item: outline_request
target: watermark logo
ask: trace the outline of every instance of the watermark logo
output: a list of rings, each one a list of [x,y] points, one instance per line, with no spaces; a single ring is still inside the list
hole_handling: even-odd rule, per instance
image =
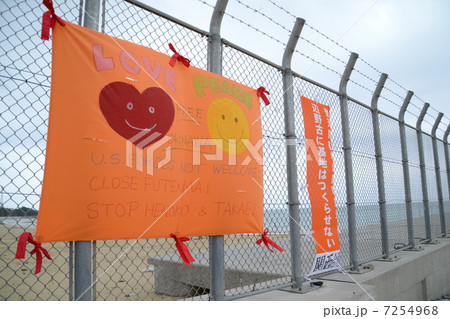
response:
[[[153,176],[155,169],[161,169],[172,160],[171,146],[166,144],[173,138],[169,136],[160,137],[162,133],[156,132],[148,132],[142,131],[126,141],[126,166],[131,168],[135,166],[136,170],[147,173],[149,175]],[[220,161],[227,160],[227,165],[234,166],[236,165],[245,166],[249,165],[254,159],[258,165],[263,166],[263,159],[260,151],[263,145],[263,140],[261,139],[254,144],[248,139],[243,139],[239,140],[244,144],[248,154],[243,160],[238,162],[236,148],[237,141],[233,139],[226,140],[228,147],[226,152],[223,147],[224,139],[214,139],[208,138],[192,140],[192,166],[201,166],[202,161]],[[314,160],[322,165],[323,159],[321,152],[321,148],[317,146],[314,140],[310,139],[298,140],[300,139],[287,139],[283,142],[279,141],[275,143],[271,140],[265,141],[266,145],[285,147],[301,145],[305,147],[307,161]],[[165,145],[164,157],[155,158],[155,152]],[[201,150],[206,147],[214,152],[205,152]]]
[[[154,155],[155,151],[169,141],[172,137],[166,136],[153,143],[152,142],[161,136],[161,133],[157,132],[152,133],[137,144],[134,143],[139,140],[149,133],[148,132],[142,131],[126,141],[126,166],[132,168],[135,161],[136,165],[136,170],[143,172],[144,170],[144,166],[146,166],[146,174],[153,176],[154,172]],[[171,161],[171,146],[167,146],[165,150],[165,157],[157,163],[156,167],[160,169],[164,166]],[[146,156],[144,158],[144,146],[149,144],[151,145],[145,149]],[[135,153],[133,152],[134,144],[136,149]]]

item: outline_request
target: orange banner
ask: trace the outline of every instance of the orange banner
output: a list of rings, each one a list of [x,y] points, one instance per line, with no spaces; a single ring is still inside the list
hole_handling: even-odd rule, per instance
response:
[[[177,62],[173,67],[169,63],[171,56],[69,23],[63,26],[56,23],[53,32],[51,102],[43,188],[37,224],[36,241],[42,242],[170,237],[171,232],[178,236],[195,236],[263,232],[263,179],[261,129],[259,101],[255,90],[215,74]]]
[[[330,111],[328,106],[320,104],[307,98],[302,96],[301,101],[303,113],[305,132],[305,137],[308,142],[307,155],[308,159],[307,164],[307,177],[308,191],[311,205],[312,219],[312,230],[316,245],[316,257],[310,275],[326,272],[338,268],[340,249],[340,245],[336,212],[335,197],[333,191],[333,161],[331,152],[330,125]]]

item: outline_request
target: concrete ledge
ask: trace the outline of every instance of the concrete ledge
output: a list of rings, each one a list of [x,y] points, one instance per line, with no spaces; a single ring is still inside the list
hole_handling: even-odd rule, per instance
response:
[[[263,283],[271,281],[279,278],[290,277],[290,268],[289,255],[269,252],[265,247],[260,246],[256,249],[260,250],[256,256],[255,251],[255,244],[249,245],[242,245],[231,247],[227,247],[227,254],[225,257],[225,289],[227,290],[247,286],[251,286],[257,289]],[[208,250],[192,251],[191,253],[196,262],[189,266],[184,265],[178,254],[150,257],[147,260],[148,264],[154,266],[155,288],[156,293],[179,297],[196,295],[208,292],[210,287],[209,260],[209,254]],[[243,255],[248,259],[244,264],[240,259]],[[280,241],[280,245],[288,245],[287,239],[286,242]]]
[[[378,261],[373,261],[374,270],[360,274],[350,274],[336,273],[317,279],[324,282],[323,286],[319,289],[306,294],[295,294],[284,291],[278,290],[244,298],[240,300],[286,300],[306,301],[321,300],[326,301],[381,300],[387,301],[405,300],[409,301],[422,300],[430,300],[438,298],[446,294],[450,294],[450,239],[440,238],[440,243],[435,245],[426,245],[422,251],[401,251],[394,254],[399,257],[397,262],[389,263]]]

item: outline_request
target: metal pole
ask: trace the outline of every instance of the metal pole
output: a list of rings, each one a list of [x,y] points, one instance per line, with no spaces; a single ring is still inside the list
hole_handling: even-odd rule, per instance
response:
[[[91,241],[77,241],[74,246],[74,276],[75,282],[74,286],[75,294],[75,300],[80,301],[88,301],[92,300],[91,288],[92,282],[92,270],[91,247]],[[97,31],[100,12],[100,0],[85,0],[84,17],[84,26]]]
[[[356,272],[359,271],[357,245],[356,223],[355,212],[355,204],[354,185],[352,161],[350,131],[348,109],[347,85],[358,56],[358,54],[352,52],[341,79],[339,86],[342,130],[343,138],[344,161],[345,169],[346,186],[347,196],[348,232],[349,230],[349,245],[351,270]]]
[[[80,0],[79,9],[80,7],[79,13],[78,24],[81,25],[82,25],[83,12],[83,8],[84,4],[83,0]]]
[[[449,148],[448,150],[449,145],[448,141],[448,137],[450,133],[450,125],[449,125],[444,135],[443,139],[444,151],[446,162],[447,177],[448,183],[449,199],[450,201],[450,161]]]
[[[89,28],[93,30],[98,31],[100,14],[100,0],[86,0],[84,11],[84,22],[83,26],[87,28]]]
[[[285,121],[285,134],[286,144],[287,166],[288,200],[290,220],[291,260],[292,282],[292,288],[302,291],[302,284],[304,280],[302,273],[301,260],[300,214],[299,207],[299,197],[296,148],[296,143],[297,139],[295,129],[295,120],[293,80],[293,76],[291,68],[291,60],[301,32],[305,22],[305,19],[297,18],[283,55],[282,65],[284,69],[283,74],[284,107]]]
[[[429,205],[426,172],[423,144],[422,131],[421,126],[424,118],[429,107],[429,103],[425,103],[425,104],[419,116],[416,124],[418,145],[419,159],[419,163],[421,175],[422,192],[424,209],[424,215],[426,232],[426,236],[428,240],[432,242],[434,240],[433,235],[431,231],[431,226]]]
[[[69,283],[69,301],[74,301],[74,291],[73,282],[74,284],[73,275],[74,269],[73,262],[74,246],[74,242],[72,241],[70,242],[69,243],[69,273],[68,277]]]
[[[437,118],[433,126],[432,131],[432,140],[434,159],[435,166],[436,180],[438,196],[438,201],[440,218],[441,228],[441,234],[444,238],[447,233],[446,228],[445,211],[444,213],[443,196],[441,178],[440,170],[439,155],[437,145],[437,141],[436,132],[441,120],[443,116],[443,113],[439,113]]]
[[[405,124],[404,117],[406,110],[410,102],[413,95],[413,91],[408,91],[407,95],[404,101],[399,114],[399,124],[401,145],[402,159],[404,187],[405,191],[405,199],[407,220],[408,236],[408,245],[412,248],[410,249],[415,249],[414,232],[412,204],[411,188],[409,166],[408,154],[407,145]]]
[[[210,274],[210,299],[218,301],[224,300],[225,290],[224,248],[224,236],[209,236],[209,252]],[[217,0],[210,23],[210,32],[208,44],[208,59],[207,64],[208,70],[220,75],[222,74],[222,46],[220,34],[220,30],[222,19],[228,3],[228,0]]]
[[[388,75],[384,73],[382,73],[379,81],[372,97],[371,104],[372,119],[373,127],[374,141],[377,175],[377,179],[379,203],[380,224],[381,230],[382,252],[384,260],[389,258],[389,246],[387,222],[386,211],[386,201],[385,186],[382,153],[380,130],[379,119],[378,100],[385,83]]]
[[[92,281],[91,276],[91,241],[75,241],[74,267],[75,266],[74,272],[75,286],[74,284],[75,292],[75,301],[91,301],[91,285]]]

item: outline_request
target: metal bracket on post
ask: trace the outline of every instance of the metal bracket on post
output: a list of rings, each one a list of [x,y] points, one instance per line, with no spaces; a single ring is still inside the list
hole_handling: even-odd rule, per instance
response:
[[[296,141],[294,100],[293,75],[291,68],[292,57],[303,27],[306,20],[297,18],[284,52],[282,61],[283,71],[284,112],[287,164],[288,200],[288,206],[290,218],[291,266],[292,287],[291,291],[303,293],[310,290],[303,286],[304,279],[302,274],[301,257],[301,241],[299,201],[298,176],[297,167]]]
[[[448,137],[450,133],[450,124],[444,134],[443,141],[444,147],[444,151],[446,163],[447,178],[449,195],[449,201],[450,199],[450,160],[449,149]]]
[[[416,248],[414,238],[414,227],[413,218],[412,203],[411,188],[409,167],[409,163],[407,145],[405,123],[404,117],[408,106],[414,93],[412,91],[408,91],[405,99],[399,113],[399,125],[402,157],[403,175],[405,194],[405,199],[407,220],[408,238],[408,245],[409,247],[408,251],[417,251],[424,250],[420,248]]]
[[[424,217],[425,221],[426,237],[432,244],[435,240],[433,235],[431,231],[431,225],[429,204],[427,183],[426,172],[425,160],[423,146],[422,130],[421,125],[429,107],[429,103],[425,103],[423,108],[417,120],[416,127],[417,131],[417,135],[419,158],[419,163],[421,176],[422,192],[423,201],[424,209]]]
[[[210,299],[216,301],[224,300],[225,296],[225,285],[224,252],[224,236],[209,236],[209,248],[210,292]],[[217,0],[210,23],[210,32],[208,44],[208,59],[207,63],[208,71],[221,75],[222,73],[222,46],[220,34],[220,30],[222,19],[228,3],[228,0]]]
[[[341,117],[343,141],[344,156],[345,174],[346,181],[347,203],[348,224],[349,238],[349,243],[350,257],[351,271],[358,273],[359,269],[357,247],[356,220],[355,215],[355,203],[354,184],[352,160],[351,147],[351,143],[348,108],[347,85],[353,69],[358,57],[358,54],[352,52],[341,79],[339,86],[340,99]]]
[[[380,223],[381,231],[382,251],[383,259],[389,259],[389,246],[387,222],[386,211],[386,200],[384,176],[384,172],[382,154],[381,140],[379,120],[378,100],[388,76],[386,73],[382,73],[379,81],[372,97],[371,103],[372,121],[373,125],[374,143],[376,163],[379,204]]]
[[[437,145],[437,140],[436,133],[441,120],[443,116],[443,113],[439,113],[437,118],[433,126],[431,133],[435,167],[436,181],[438,197],[439,212],[440,216],[441,229],[441,233],[442,237],[447,237],[446,222],[443,201],[443,195],[441,178],[440,171],[439,155]]]

